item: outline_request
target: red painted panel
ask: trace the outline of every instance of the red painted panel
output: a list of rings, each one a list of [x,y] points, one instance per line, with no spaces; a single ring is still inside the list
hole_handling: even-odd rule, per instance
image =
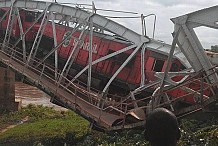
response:
[[[148,72],[152,71],[152,67],[155,59],[153,57],[149,57],[146,63],[146,69]]]
[[[95,34],[94,32],[93,41],[93,49],[92,47],[93,52],[92,57],[93,55],[93,60],[96,60],[103,56],[105,56],[110,53],[120,50],[128,46],[128,44],[119,42],[112,40],[108,40],[104,38],[107,35]],[[136,55],[135,61],[131,67],[126,66],[118,75],[117,78],[132,84],[139,84],[141,79],[141,57],[140,52]],[[93,70],[95,70],[106,76],[111,76],[115,73],[122,63],[116,62],[115,57],[104,61],[98,63],[98,64],[94,65]],[[89,34],[85,34],[84,41],[81,46],[77,56],[74,62],[84,66],[88,65],[88,60]],[[151,51],[147,50],[145,54],[145,72],[147,80],[147,83],[156,80],[156,78],[154,75],[155,72],[152,69],[155,59],[154,57],[149,57]],[[75,38],[79,38],[80,32],[78,31],[73,34],[71,39],[69,40],[69,44],[64,46],[63,44],[58,50],[60,57],[64,58],[68,58],[76,42]],[[55,25],[58,45],[62,41],[64,36],[66,32],[71,31],[70,28],[57,24]],[[26,35],[26,41],[33,41],[38,30],[40,26],[40,23],[36,23],[33,27]],[[20,10],[20,15],[23,22],[23,26],[24,32],[31,26],[32,22],[25,22],[26,11]],[[16,17],[14,23],[12,30],[12,36],[16,38],[20,37],[20,31]],[[180,89],[176,89],[169,92],[169,96],[170,95],[176,98],[183,96],[188,93]],[[44,36],[48,37],[53,38],[53,31],[51,23],[49,21],[44,32]],[[200,90],[200,81],[195,81],[191,84],[185,85],[194,90]],[[9,18],[7,14],[6,20],[2,20],[1,29],[6,30],[7,26],[8,18]],[[193,95],[188,95],[184,100],[190,103],[194,103]],[[173,78],[174,81],[179,81],[184,77],[178,76]],[[181,64],[177,59],[173,61],[178,65],[178,70]],[[123,54],[128,56],[133,50],[129,50],[124,53]],[[204,91],[204,95],[209,95],[211,91],[208,90]],[[166,59],[162,70],[163,72],[166,64]],[[208,85],[204,84],[204,86],[206,89]]]

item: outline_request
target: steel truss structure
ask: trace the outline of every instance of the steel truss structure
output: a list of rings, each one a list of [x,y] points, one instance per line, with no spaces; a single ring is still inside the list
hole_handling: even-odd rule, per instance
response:
[[[0,55],[0,61],[22,75],[35,86],[49,94],[53,98],[50,100],[57,100],[66,107],[75,111],[93,123],[109,130],[142,126],[145,122],[146,114],[150,111],[157,107],[166,107],[172,110],[176,115],[181,116],[201,109],[217,100],[217,87],[218,79],[215,67],[211,64],[203,50],[199,40],[194,32],[193,28],[201,26],[211,27],[217,29],[217,6],[192,13],[177,18],[171,19],[175,24],[174,38],[172,45],[168,45],[150,38],[145,34],[141,35],[124,26],[102,16],[96,13],[95,5],[93,4],[90,12],[75,6],[70,6],[57,3],[39,1],[14,0],[10,1],[0,1],[0,8],[11,8],[1,17],[0,24],[5,16],[9,13],[9,19],[5,35],[1,44]],[[120,97],[120,96],[107,94],[107,91],[114,80],[123,69],[139,51],[141,54],[141,82],[140,86],[131,91],[127,96]],[[129,50],[133,51],[128,57],[110,78],[101,91],[97,91],[91,87],[92,79],[92,68],[95,64],[115,57]],[[99,59],[93,60],[92,54],[93,50],[93,34],[94,30],[100,33],[108,33],[126,40],[130,45],[110,54],[103,56]],[[168,63],[164,72],[157,72],[155,75],[157,79],[145,85],[145,65],[144,56],[147,49],[168,56]],[[71,68],[80,48],[81,44],[84,40],[84,33],[89,33],[89,49],[88,64],[81,71],[71,78],[67,77]],[[57,50],[61,46],[79,29],[81,32],[66,62],[61,70],[58,69],[59,59]],[[53,48],[40,60],[36,57],[43,34],[49,21],[52,23],[52,31],[54,42]],[[40,11],[41,13],[27,30],[23,30],[22,23],[19,12],[20,9]],[[41,20],[40,25],[34,41],[29,52],[27,52],[27,45],[25,39],[27,34],[40,18]],[[71,27],[71,31],[65,37],[61,42],[57,42],[56,27],[57,22],[60,25]],[[10,40],[15,16],[17,16],[20,30],[20,38],[14,43],[10,45]],[[179,72],[170,72],[170,63],[173,58],[177,58],[187,69]],[[194,96],[194,103],[178,108],[176,106],[178,102],[183,100],[189,96]],[[137,95],[149,88],[155,89],[152,96],[136,99]],[[170,97],[169,92],[177,89],[187,92],[182,96],[174,98]],[[87,83],[82,83],[77,79],[84,74],[88,71]],[[200,85],[200,90],[193,90],[186,85],[191,83]],[[46,61],[53,54],[55,57],[53,66],[46,63]],[[182,80],[176,82],[171,79],[177,75],[183,76]],[[207,90],[212,91],[212,96],[208,96],[203,93]],[[16,46],[22,41],[22,50]],[[112,99],[119,99],[118,101],[110,100]]]

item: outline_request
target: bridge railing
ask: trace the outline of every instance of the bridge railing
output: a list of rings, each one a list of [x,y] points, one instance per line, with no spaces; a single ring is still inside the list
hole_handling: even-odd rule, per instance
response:
[[[113,110],[114,112],[115,110],[117,114],[124,114],[126,110],[126,103],[122,100],[118,102],[119,101],[111,100],[112,99],[120,99],[124,98],[125,99],[127,97],[123,97],[116,95],[112,95],[108,94],[108,98],[102,98],[101,93],[102,92],[92,88],[91,92],[87,90],[86,85],[87,84],[80,82],[82,81],[75,80],[74,82],[70,82],[72,81],[66,77],[61,75],[59,71],[55,72],[55,67],[47,63],[43,63],[39,65],[40,59],[35,57],[34,59],[30,58],[30,60],[28,64],[24,59],[23,61],[23,50],[10,44],[8,44],[0,51],[9,57],[8,64],[10,64],[12,59],[13,60],[23,66],[24,68],[22,72],[25,73],[25,70],[30,70],[39,76],[34,79],[38,81],[37,82],[36,84],[40,84],[41,80],[46,80],[53,84],[54,84],[55,88],[64,90],[71,94],[75,95],[78,98],[80,98],[84,100],[96,108],[100,110],[109,112]],[[61,76],[62,80],[60,82],[55,76],[56,73],[60,79]],[[104,106],[102,109],[99,105],[99,104],[103,104]],[[30,55],[27,52],[26,56]],[[0,48],[2,46],[1,42],[0,44]]]

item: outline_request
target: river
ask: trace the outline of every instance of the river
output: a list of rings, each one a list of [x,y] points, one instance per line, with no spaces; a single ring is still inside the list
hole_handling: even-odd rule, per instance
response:
[[[33,86],[20,82],[15,82],[15,100],[21,102],[21,106],[23,107],[29,105],[27,104],[42,105],[50,107],[53,107],[54,109],[61,110],[66,110],[66,108],[61,107],[50,102],[50,96],[45,93],[37,88]]]

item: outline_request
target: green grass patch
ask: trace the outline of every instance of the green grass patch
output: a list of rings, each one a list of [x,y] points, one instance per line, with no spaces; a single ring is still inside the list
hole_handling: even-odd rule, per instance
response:
[[[32,141],[48,141],[54,138],[61,139],[65,139],[67,135],[68,134],[69,134],[73,135],[72,139],[76,141],[77,141],[87,134],[89,130],[88,129],[88,122],[86,122],[79,120],[75,118],[76,119],[72,118],[68,119],[50,119],[42,120],[35,122],[31,123],[27,123],[16,126],[16,127],[5,132],[0,135],[0,141],[3,143],[25,142]]]
[[[150,146],[148,142],[144,139],[144,128],[135,129],[131,129],[116,131],[109,132],[89,131],[88,124],[89,126],[89,122],[85,120],[81,117],[75,113],[71,111],[57,111],[52,108],[41,106],[30,105],[21,109],[21,111],[9,113],[4,113],[3,116],[0,116],[0,126],[6,126],[10,124],[16,124],[28,115],[29,119],[26,123],[20,124],[13,128],[1,134],[0,135],[0,146],[30,146],[35,145],[40,143],[45,146],[64,146],[64,142],[70,145],[86,146],[93,145],[99,145],[103,146],[114,145],[136,146],[134,145],[146,146]],[[213,146],[218,145],[218,118],[217,113],[213,114],[202,113],[197,117],[188,118],[180,121],[180,127],[182,131],[182,136],[177,146],[202,145]]]
[[[66,118],[78,115],[73,112],[69,111],[57,111],[50,107],[46,107],[41,105],[36,106],[31,104],[26,107],[23,108],[19,111],[14,112],[4,113],[3,114],[0,118],[0,123],[9,122],[15,122],[13,123],[19,122],[19,121],[27,116],[29,117],[29,121],[37,121],[41,119],[49,119],[60,118],[65,117]]]
[[[26,143],[30,142],[33,143],[38,141],[43,143],[47,145],[52,145],[55,143],[66,142],[70,143],[74,143],[78,141],[82,138],[89,133],[89,127],[88,129],[89,122],[84,119],[78,115],[71,111],[57,111],[53,109],[48,107],[40,106],[29,105],[29,106],[24,108],[20,111],[11,113],[6,113],[1,117],[0,122],[2,125],[9,122],[13,123],[18,124],[15,128],[10,129],[5,132],[0,134],[0,144],[19,143]],[[25,123],[19,125],[19,121],[26,117],[27,115],[30,119]]]

